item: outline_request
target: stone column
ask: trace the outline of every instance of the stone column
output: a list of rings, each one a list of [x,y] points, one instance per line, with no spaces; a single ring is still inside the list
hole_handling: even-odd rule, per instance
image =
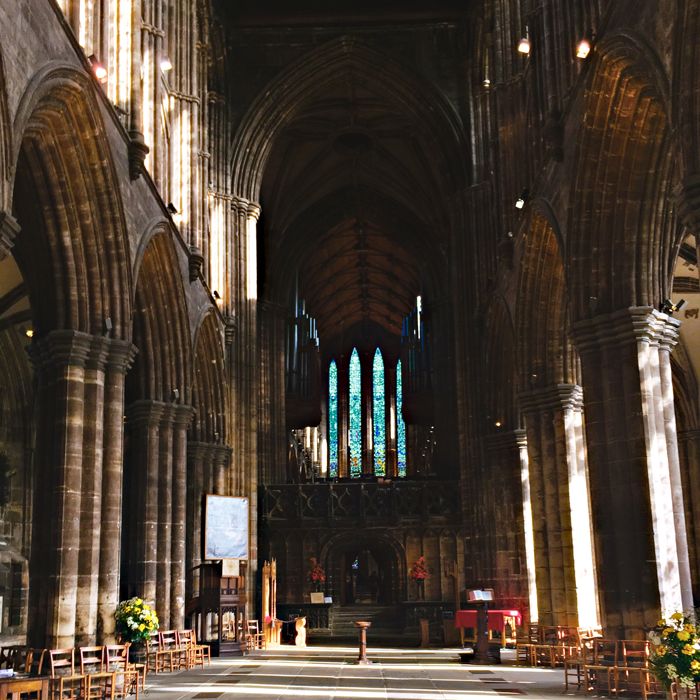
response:
[[[523,430],[515,430],[486,436],[484,442],[489,461],[488,467],[483,473],[480,488],[479,506],[481,513],[479,528],[483,544],[480,548],[486,564],[481,570],[484,580],[495,588],[498,599],[506,601],[508,606],[526,609],[528,596],[528,574],[525,529],[520,443],[524,440]]]
[[[11,248],[13,247],[16,236],[20,232],[20,227],[17,221],[7,212],[0,210],[0,260],[10,255]]]
[[[155,607],[156,598],[159,504],[158,494],[159,488],[159,461],[161,417],[167,405],[161,402],[149,400],[139,400],[127,408],[127,419],[132,426],[132,462],[128,481],[130,490],[130,522],[124,524],[124,529],[128,531],[131,552],[130,565],[129,594],[136,594]],[[161,610],[155,609],[160,618]]]
[[[211,493],[218,495],[231,495],[227,487],[228,482],[227,475],[230,465],[232,450],[228,445],[213,445],[213,486]]]
[[[40,506],[50,506],[49,530],[40,529],[39,536],[49,540],[49,551],[42,550],[39,556],[48,556],[48,601],[46,623],[46,645],[51,648],[63,648],[73,646],[75,633],[80,535],[80,508],[82,479],[85,364],[89,354],[92,336],[72,330],[51,331],[40,343],[47,362],[52,364],[54,375],[53,444],[46,456],[49,465],[47,482],[37,488],[49,489],[50,495]]]
[[[93,646],[96,642],[98,582],[101,525],[101,512],[102,490],[105,371],[109,342],[108,338],[96,336],[92,340],[84,372],[84,404],[83,453],[81,493],[79,564],[76,605],[75,645]]]
[[[523,393],[519,397],[519,404],[526,420],[530,487],[533,518],[539,621],[543,625],[594,626],[598,624],[585,451],[582,432],[576,429],[582,406],[582,390],[574,384],[560,384]]]
[[[340,356],[337,363],[338,377],[338,477],[347,477],[350,475],[349,466],[349,446],[348,442],[349,420],[349,359],[345,356]]]
[[[158,508],[156,585],[156,600],[155,605],[162,629],[171,629],[170,618],[171,586],[171,565],[172,543],[173,506],[173,425],[177,408],[176,404],[165,404],[161,415],[159,436],[158,479]]]
[[[684,502],[687,521],[687,526],[689,550],[689,558],[691,562],[691,571],[694,575],[692,580],[695,599],[700,598],[700,430],[690,430],[678,433],[679,452],[684,469],[682,469]]]
[[[668,327],[675,328],[668,316],[650,307],[633,307],[579,322],[571,327],[581,356],[591,491],[601,611],[605,637],[624,638],[643,635],[643,630],[654,626],[660,614],[666,615],[683,608],[685,583],[680,579],[687,563],[679,565],[676,524],[678,501],[673,492],[681,487],[672,479],[663,403],[671,399],[671,388],[663,390],[658,349]]]
[[[193,406],[179,405],[175,408],[173,424],[172,453],[172,534],[169,577],[171,581],[170,596],[170,626],[174,629],[184,629],[185,588],[186,543],[187,491],[187,429],[194,413]]]
[[[187,486],[188,500],[187,524],[188,528],[187,537],[187,568],[191,568],[200,564],[202,560],[202,508],[203,496],[210,489],[205,480],[206,464],[213,455],[215,445],[199,442],[189,442],[187,446],[188,472]]]
[[[264,484],[281,483],[286,482],[285,388],[285,310],[282,306],[269,302],[259,302],[258,307],[258,317],[260,340],[260,360],[261,372],[258,456],[260,479]]]
[[[109,351],[105,367],[102,487],[97,618],[97,643],[102,644],[113,643],[115,622],[113,615],[119,601],[119,583],[122,517],[124,407],[124,378],[138,350],[129,341],[110,340]]]

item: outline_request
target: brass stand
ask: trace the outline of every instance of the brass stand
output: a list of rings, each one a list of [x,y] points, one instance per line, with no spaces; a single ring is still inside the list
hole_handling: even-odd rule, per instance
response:
[[[356,663],[360,665],[369,665],[373,662],[367,658],[366,651],[367,644],[366,639],[366,630],[371,626],[371,622],[360,621],[353,624],[358,628],[359,634],[359,656]]]

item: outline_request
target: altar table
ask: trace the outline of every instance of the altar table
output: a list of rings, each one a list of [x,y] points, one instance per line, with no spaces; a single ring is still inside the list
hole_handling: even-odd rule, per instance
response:
[[[517,610],[487,610],[487,627],[491,641],[494,637],[494,633],[500,633],[502,646],[505,647],[507,643],[516,644],[516,627],[522,625],[522,618],[521,613]],[[477,610],[460,610],[455,613],[455,628],[461,628],[462,640],[476,643]],[[474,633],[472,637],[464,637],[463,628],[474,628]],[[512,637],[507,637],[506,632],[506,626],[510,624],[512,632]]]

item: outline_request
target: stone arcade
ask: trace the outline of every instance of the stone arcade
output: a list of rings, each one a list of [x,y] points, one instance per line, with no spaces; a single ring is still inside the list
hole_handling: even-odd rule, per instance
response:
[[[1,0],[0,19],[0,581],[2,641],[59,648],[112,640],[117,601],[137,594],[156,606],[163,630],[186,626],[186,572],[202,563],[204,494],[249,497],[248,618],[260,617],[261,563],[276,560],[279,614],[309,609],[311,592],[334,599],[314,609],[308,636],[350,631],[356,605],[388,635],[400,635],[454,608],[454,570],[462,590],[492,588],[497,601],[544,625],[600,625],[609,638],[640,637],[660,616],[700,604],[700,284],[700,2],[604,0],[359,0],[353,3],[267,0]],[[418,586],[409,574],[421,556],[431,576]],[[313,557],[326,573],[320,588],[306,577]],[[582,38],[593,44],[587,58],[576,56]]]

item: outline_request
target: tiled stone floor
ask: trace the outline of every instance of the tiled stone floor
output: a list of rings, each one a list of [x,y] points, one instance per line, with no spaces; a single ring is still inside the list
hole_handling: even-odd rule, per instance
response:
[[[486,667],[460,663],[456,650],[421,651],[412,649],[370,649],[368,655],[373,662],[372,666],[357,666],[352,663],[357,657],[356,647],[322,647],[302,649],[284,647],[277,650],[253,652],[243,658],[212,659],[211,668],[155,676],[149,674],[146,695],[149,700],[297,700],[304,697],[313,700],[337,699],[398,700],[459,700],[467,698],[497,697],[565,698],[562,670],[533,669],[514,666],[514,651],[504,652],[503,665]],[[583,696],[583,691],[569,694]]]

